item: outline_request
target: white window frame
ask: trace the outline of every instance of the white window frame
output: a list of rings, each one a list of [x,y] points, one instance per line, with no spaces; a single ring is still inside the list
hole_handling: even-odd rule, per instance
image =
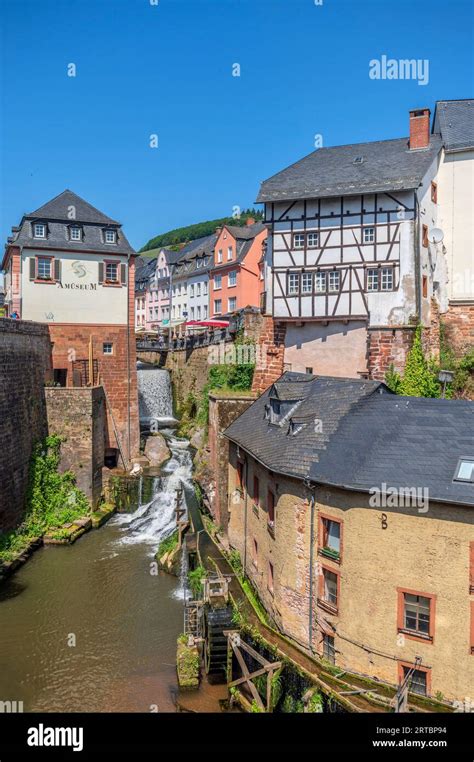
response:
[[[233,248],[232,246],[228,246],[227,253],[227,259],[228,261],[232,260],[233,254]]]
[[[232,312],[236,310],[237,308],[237,298],[234,296],[228,298],[228,312]],[[230,302],[234,302],[235,303],[233,307]]]
[[[367,273],[367,292],[377,292],[379,289],[379,268],[368,268]]]
[[[51,281],[53,278],[53,261],[51,257],[43,256],[38,255],[37,260],[37,268],[36,279],[43,281]],[[48,268],[48,274],[40,274],[40,262],[43,264],[47,264]]]
[[[393,291],[394,285],[394,276],[393,267],[381,267],[380,290],[383,291]]]
[[[341,284],[340,271],[338,270],[333,270],[328,273],[329,277],[328,278],[328,293],[338,293],[340,290],[340,282]],[[333,281],[337,282],[337,287],[335,287],[335,283]]]
[[[214,279],[214,291],[216,290],[220,290],[222,287],[222,275],[216,275]]]
[[[215,300],[214,301],[214,314],[222,314],[222,299],[217,299]],[[221,305],[220,306],[220,309],[217,308],[217,304]]]
[[[299,273],[288,273],[287,290],[287,296],[299,295],[300,277]]]
[[[103,342],[103,354],[106,355],[113,355],[113,342]],[[110,352],[109,350],[108,348],[110,348]],[[107,346],[107,350],[106,348]]]
[[[305,246],[305,234],[303,233],[298,233],[298,232],[293,234],[293,245],[294,249],[303,249]],[[297,240],[298,238],[298,242],[297,244]]]
[[[217,261],[218,263],[222,263],[223,259],[223,250],[221,249],[220,248],[217,252]]]
[[[306,294],[304,295],[312,294],[313,288],[313,278],[311,272],[305,272],[301,274],[301,295]],[[305,285],[305,279],[308,283],[309,278],[309,290]]]
[[[80,227],[78,226],[71,226],[70,229],[70,240],[73,241],[81,241],[82,239],[82,231]],[[76,232],[79,235],[75,236]]]
[[[314,232],[309,232],[307,235],[307,239],[308,247],[313,248],[315,248],[319,246],[319,234],[320,233],[312,231]],[[314,239],[312,243],[311,241],[312,237]]]
[[[317,271],[315,274],[315,293],[326,293],[327,287],[327,273],[324,271]]]
[[[46,238],[46,225],[43,223],[34,223],[33,228],[33,237],[38,238],[42,239]],[[43,229],[41,233],[40,234],[37,230],[39,228]]]
[[[105,283],[119,283],[119,263],[113,262],[105,262]],[[115,278],[109,278],[108,271],[109,267],[115,268]]]
[[[375,241],[375,227],[373,226],[366,226],[368,227],[363,227],[363,243],[365,244],[374,243]]]
[[[104,233],[104,239],[106,244],[111,245],[116,244],[116,231],[114,230],[106,229]],[[112,240],[108,240],[109,235],[113,236],[112,237]]]
[[[233,270],[228,273],[228,286],[229,288],[238,286],[237,285],[237,270]],[[231,281],[233,280],[234,282]]]

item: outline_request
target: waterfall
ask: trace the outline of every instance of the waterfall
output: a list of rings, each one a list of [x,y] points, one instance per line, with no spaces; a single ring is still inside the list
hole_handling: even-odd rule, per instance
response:
[[[172,425],[176,422],[173,416],[172,394],[170,376],[169,371],[161,369],[138,362],[137,367],[138,391],[140,424],[144,428],[157,429]]]
[[[146,544],[150,546],[150,556],[154,555],[162,539],[171,533],[176,525],[175,502],[176,490],[185,486],[192,487],[192,458],[189,448],[189,442],[167,434],[167,442],[171,452],[171,457],[162,470],[161,476],[155,477],[152,489],[152,497],[148,502],[140,503],[136,511],[131,514],[119,514],[113,519],[113,523],[124,529],[123,535],[117,542],[124,545],[133,544]],[[183,495],[185,501],[185,489]]]

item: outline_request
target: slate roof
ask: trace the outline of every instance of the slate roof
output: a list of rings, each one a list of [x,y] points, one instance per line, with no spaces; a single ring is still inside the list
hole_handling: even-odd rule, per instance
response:
[[[289,387],[297,385],[300,400],[291,416],[297,418],[300,423],[304,420],[306,424],[296,436],[289,435],[289,421],[282,426],[273,424],[265,419],[265,407],[269,402],[273,387],[269,389],[226,429],[225,434],[228,438],[242,446],[271,470],[304,479],[308,474],[311,465],[325,449],[340,420],[354,402],[367,395],[381,390],[389,392],[381,382],[336,378],[286,372],[274,386],[282,388],[284,394]],[[317,430],[316,420],[323,421],[322,431]]]
[[[465,99],[463,100],[437,101],[433,125],[433,133],[441,133],[444,145],[447,152],[474,148],[474,99]]]
[[[310,468],[310,478],[328,484],[345,486],[351,489],[366,491],[383,483],[393,487],[419,487],[428,489],[429,499],[474,506],[474,483],[452,481],[460,457],[474,457],[474,403],[466,400],[447,400],[385,395],[363,399],[342,420],[336,435],[323,456]]]
[[[56,249],[70,251],[85,251],[89,250],[103,253],[131,255],[135,253],[123,232],[120,224],[105,215],[76,194],[69,190],[65,191],[34,211],[23,216],[20,226],[13,228],[13,235],[8,242],[20,246],[37,249]],[[32,224],[36,219],[48,224],[48,233],[45,239],[34,238],[32,234]],[[82,241],[70,241],[68,234],[68,226],[75,223],[81,224],[83,230]],[[103,228],[110,226],[116,231],[116,244],[106,244],[103,239]],[[68,215],[71,205],[75,208],[75,219],[70,219]]]
[[[271,389],[266,392],[229,426],[225,433],[227,437],[241,446],[271,470],[299,478],[308,478],[313,482],[366,492],[385,483],[387,487],[428,488],[429,500],[474,506],[474,484],[452,481],[460,457],[474,457],[474,401],[449,400],[402,397],[392,394],[382,383],[359,380],[313,376],[305,379],[303,399],[291,415],[297,434],[292,434],[289,419],[282,425],[271,424],[264,417]],[[304,374],[285,373],[276,384],[292,382],[297,375],[301,378]],[[321,432],[314,421],[321,420]]]
[[[209,272],[213,265],[213,257],[214,249],[217,238],[216,233],[211,235],[199,238],[192,241],[187,244],[178,252],[178,256],[175,263],[177,265],[174,269],[173,279],[177,280],[183,277],[187,278],[197,274],[204,274]],[[208,264],[199,268],[197,266],[198,257],[208,256],[209,260]]]
[[[146,261],[141,268],[137,271],[135,281],[135,291],[138,292],[145,290],[150,281],[154,276],[156,271],[157,259],[153,258]]]
[[[257,235],[267,228],[262,222],[258,222],[251,225],[243,227],[225,225],[226,228],[236,240],[236,257],[231,261],[226,261],[214,265],[212,269],[217,270],[241,263],[245,258],[252,245],[253,241]]]
[[[428,148],[414,151],[408,148],[408,138],[345,145],[318,149],[290,166],[262,182],[257,199],[258,203],[275,201],[351,195],[355,194],[416,189],[442,146],[440,135],[435,134],[430,137],[430,144]],[[362,156],[362,163],[354,163],[355,159]]]

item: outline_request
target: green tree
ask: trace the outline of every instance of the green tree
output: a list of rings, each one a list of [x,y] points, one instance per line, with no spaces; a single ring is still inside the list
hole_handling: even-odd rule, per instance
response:
[[[433,369],[424,356],[421,337],[422,337],[422,328],[419,324],[415,333],[413,344],[408,354],[403,376],[398,384],[397,393],[404,396],[433,397],[440,397],[441,392],[440,387]]]

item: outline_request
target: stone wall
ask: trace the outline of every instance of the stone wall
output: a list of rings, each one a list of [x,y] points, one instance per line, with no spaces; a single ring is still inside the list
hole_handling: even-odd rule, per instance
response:
[[[396,372],[403,373],[407,355],[412,345],[416,327],[394,327],[368,328],[367,336],[368,378],[383,381],[392,364]]]
[[[257,362],[253,380],[252,391],[259,394],[266,390],[270,385],[280,377],[284,369],[285,340],[286,328],[285,324],[274,321],[272,317],[264,316],[262,319],[262,326],[258,337],[257,350]]]
[[[207,495],[209,499],[209,507],[215,521],[222,529],[223,533],[227,535],[228,517],[228,475],[229,441],[223,433],[228,426],[246,410],[255,399],[255,395],[239,396],[237,392],[230,397],[223,392],[209,394],[209,428],[208,432],[209,452],[209,463],[211,478],[211,484],[207,486]]]
[[[62,472],[70,470],[75,474],[77,486],[83,491],[94,509],[98,505],[102,491],[102,470],[104,463],[106,412],[105,398],[102,387],[86,388],[51,387],[45,390],[49,434],[57,434],[64,438],[61,447],[61,459],[60,468]]]
[[[442,317],[442,320],[445,331],[445,337],[447,342],[452,348],[457,357],[461,357],[470,349],[474,348],[474,304],[472,303],[450,303],[448,310]]]
[[[48,327],[37,323],[1,318],[0,324],[0,532],[12,529],[20,523],[24,514],[29,464],[33,445],[47,435],[47,421],[44,388],[45,378],[51,366],[51,348]]]

